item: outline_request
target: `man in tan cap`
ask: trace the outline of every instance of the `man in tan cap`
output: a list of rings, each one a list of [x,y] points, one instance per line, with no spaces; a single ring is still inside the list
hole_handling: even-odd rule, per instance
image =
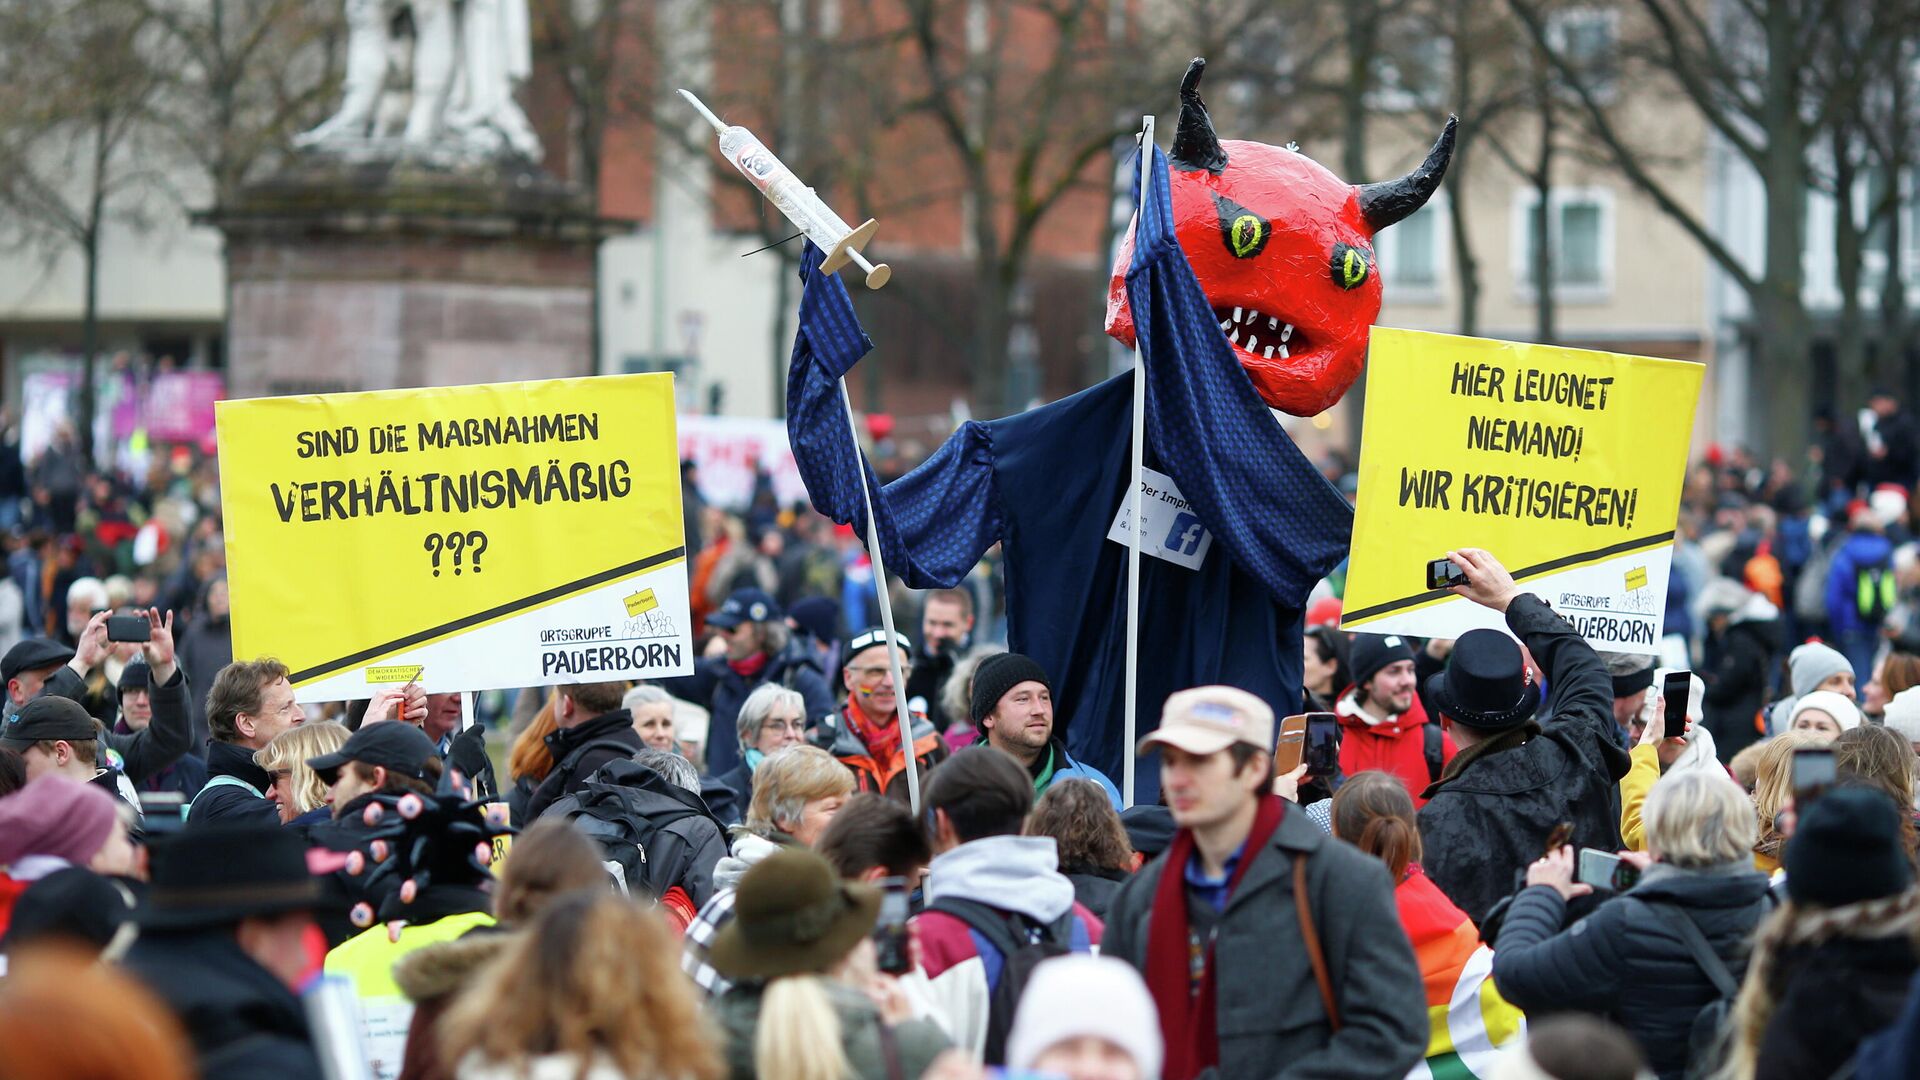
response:
[[[1422,1059],[1429,1034],[1420,972],[1397,915],[1392,883],[1382,863],[1326,835],[1297,808],[1271,793],[1274,715],[1267,703],[1244,690],[1215,685],[1175,693],[1166,703],[1159,729],[1142,741],[1139,751],[1160,750],[1161,792],[1179,829],[1168,849],[1123,886],[1110,907],[1101,952],[1127,961],[1144,974],[1167,1036],[1165,1080],[1188,1080],[1206,1073],[1227,1080],[1271,1076],[1277,1061],[1305,1075],[1354,1078],[1403,1074]]]

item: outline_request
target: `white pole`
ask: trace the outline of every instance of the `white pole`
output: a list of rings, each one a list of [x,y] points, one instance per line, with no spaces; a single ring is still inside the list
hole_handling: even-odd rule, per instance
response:
[[[1125,691],[1124,696],[1123,805],[1129,809],[1135,804],[1139,646],[1139,585],[1143,539],[1142,502],[1146,385],[1139,334],[1140,320],[1135,316],[1136,329],[1132,437],[1132,465],[1129,501],[1132,540],[1128,560]],[[1142,243],[1143,209],[1150,197],[1154,146],[1154,116],[1144,116],[1140,150],[1140,195],[1135,220],[1135,245]]]
[[[888,664],[895,689],[897,720],[904,757],[911,811],[917,820],[920,813],[920,791],[911,725],[907,704],[906,681],[900,664],[899,651],[894,645],[896,636],[871,489],[867,482],[865,465],[863,460],[858,470],[868,523],[866,541],[872,564],[877,601],[887,639]],[[838,382],[857,459],[862,456],[858,431],[846,382],[843,376]]]

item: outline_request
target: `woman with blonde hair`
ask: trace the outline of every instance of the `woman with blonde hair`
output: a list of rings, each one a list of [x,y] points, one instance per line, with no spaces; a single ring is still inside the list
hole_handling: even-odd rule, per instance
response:
[[[1829,741],[1825,736],[1805,731],[1786,731],[1758,745],[1752,799],[1757,817],[1758,832],[1754,847],[1754,866],[1769,875],[1780,868],[1785,835],[1780,828],[1780,814],[1787,808],[1792,792],[1791,771],[1793,753],[1797,748],[1823,746]]]
[[[872,886],[840,880],[825,859],[805,850],[782,849],[753,868],[741,879],[731,922],[714,936],[709,961],[733,985],[713,1003],[713,1013],[723,1030],[731,1080],[876,1080],[922,1076],[949,1042],[935,1023],[914,1019],[898,984],[875,970],[875,949],[870,937],[880,909],[880,892]]]
[[[725,1074],[717,1039],[689,982],[677,970],[678,948],[663,918],[606,889],[571,892],[553,901],[451,1007],[439,1026],[442,1060],[457,1062],[457,1080],[716,1080]]]
[[[780,848],[793,846],[812,847],[840,807],[852,796],[856,782],[852,772],[827,752],[814,746],[791,746],[767,757],[753,774],[753,792],[744,823],[733,831],[731,854],[720,860],[714,871],[715,885],[721,889],[734,888],[747,870]]]
[[[255,763],[273,779],[266,796],[278,806],[281,822],[302,827],[331,819],[329,788],[307,764],[308,759],[337,751],[350,735],[344,726],[331,722],[312,722],[290,728],[274,738],[268,745],[254,753]]]
[[[1901,809],[1876,788],[1840,786],[1798,813],[1798,826],[1786,850],[1786,902],[1761,926],[1734,1012],[1728,1075],[1739,1080],[1786,1080],[1832,1076],[1851,1059],[1862,1040],[1898,1018],[1920,958],[1920,893],[1900,836]]]

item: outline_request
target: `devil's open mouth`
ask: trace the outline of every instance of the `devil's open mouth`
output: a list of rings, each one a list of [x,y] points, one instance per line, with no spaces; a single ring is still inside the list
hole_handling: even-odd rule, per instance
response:
[[[1214,314],[1221,330],[1236,347],[1251,356],[1267,359],[1284,359],[1304,347],[1304,337],[1291,322],[1251,307],[1215,307]]]

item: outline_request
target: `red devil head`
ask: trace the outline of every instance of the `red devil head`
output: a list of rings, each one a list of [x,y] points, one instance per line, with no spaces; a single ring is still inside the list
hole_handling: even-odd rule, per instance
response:
[[[1455,122],[1452,118],[1421,166],[1401,179],[1353,186],[1297,151],[1260,143],[1218,140],[1197,87],[1206,62],[1196,57],[1181,84],[1182,109],[1171,155],[1172,212],[1177,238],[1214,309],[1215,317],[1259,393],[1271,407],[1300,417],[1318,414],[1337,402],[1363,370],[1368,328],[1379,313],[1382,292],[1372,244],[1374,234],[1416,212],[1439,187],[1454,146]],[[1133,237],[1131,228],[1112,271],[1106,332],[1130,346],[1135,338],[1123,280],[1132,259]]]

